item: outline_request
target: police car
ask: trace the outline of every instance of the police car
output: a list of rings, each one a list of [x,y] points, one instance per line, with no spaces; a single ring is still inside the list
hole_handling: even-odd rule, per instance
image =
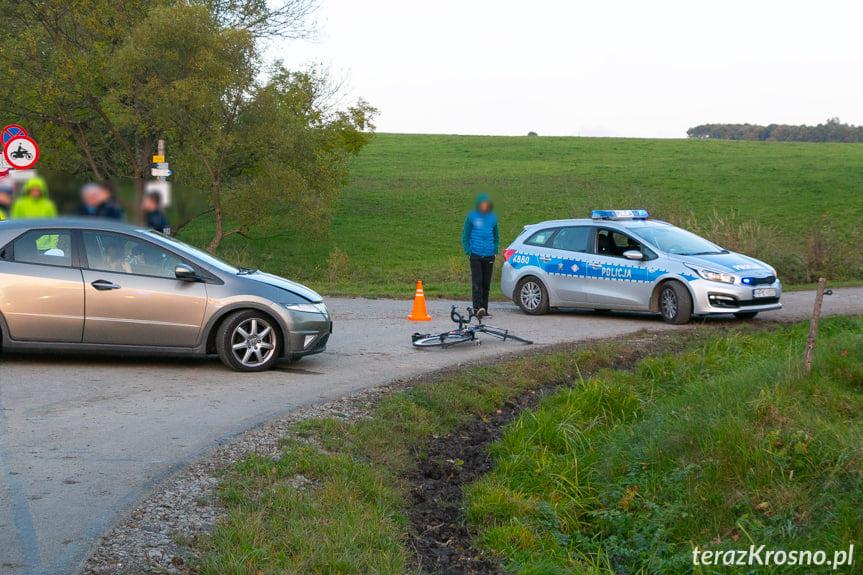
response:
[[[650,219],[646,210],[599,210],[593,212],[590,219],[548,221],[528,226],[505,251],[501,285],[504,295],[512,300],[526,313],[536,315],[546,313],[552,308],[582,308],[602,310],[624,310],[660,313],[666,322],[680,324],[688,322],[693,315],[733,314],[739,318],[752,318],[760,312],[780,309],[781,285],[774,268],[758,260],[726,250],[690,232],[661,221]]]

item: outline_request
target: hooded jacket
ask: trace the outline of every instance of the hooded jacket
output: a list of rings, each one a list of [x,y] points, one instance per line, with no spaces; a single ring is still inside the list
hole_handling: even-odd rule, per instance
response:
[[[463,249],[466,255],[474,254],[478,256],[489,257],[497,254],[499,247],[499,232],[497,215],[491,210],[487,213],[480,212],[479,205],[485,202],[492,202],[487,193],[481,193],[477,197],[474,209],[467,216],[464,223],[462,238]]]
[[[15,219],[53,218],[57,216],[57,212],[55,204],[47,196],[47,185],[44,179],[40,177],[33,177],[28,180],[22,189],[24,195],[20,196],[15,202],[10,213],[10,218]],[[39,188],[43,194],[38,198],[34,198],[29,195],[29,190],[35,187]]]

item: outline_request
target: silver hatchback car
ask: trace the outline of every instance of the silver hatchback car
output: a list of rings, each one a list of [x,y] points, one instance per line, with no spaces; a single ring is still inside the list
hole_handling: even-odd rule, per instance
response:
[[[627,310],[660,313],[666,322],[678,324],[687,323],[693,315],[733,314],[740,318],[751,318],[760,312],[780,309],[782,286],[773,267],[758,260],[726,250],[692,233],[667,223],[650,219],[645,210],[602,210],[593,212],[591,219],[549,221],[527,226],[515,241],[505,250],[501,286],[503,293],[528,314],[542,314],[555,307],[607,310]]]
[[[205,252],[154,231],[98,220],[17,220],[0,222],[0,331],[4,351],[97,351],[101,352],[198,355],[217,353],[225,365],[237,371],[261,371],[271,368],[281,357],[292,360],[324,351],[332,330],[332,321],[320,295],[306,287],[274,275],[233,266]]]

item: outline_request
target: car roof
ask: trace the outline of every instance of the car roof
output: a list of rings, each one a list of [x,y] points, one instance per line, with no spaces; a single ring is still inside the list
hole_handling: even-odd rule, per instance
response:
[[[58,228],[81,229],[92,229],[108,231],[129,232],[140,232],[145,230],[141,227],[114,220],[109,220],[98,218],[84,218],[62,217],[47,219],[11,219],[0,221],[0,230],[17,230]]]
[[[525,226],[526,230],[530,230],[547,227],[558,227],[580,225],[588,225],[618,227],[632,229],[657,226],[666,226],[673,227],[672,224],[659,220],[641,219],[596,219],[582,218],[580,219],[572,219],[550,220]]]

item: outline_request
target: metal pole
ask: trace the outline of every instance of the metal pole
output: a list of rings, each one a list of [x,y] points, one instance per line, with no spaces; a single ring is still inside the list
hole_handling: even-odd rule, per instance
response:
[[[815,344],[820,317],[823,299],[825,294],[826,278],[820,278],[818,282],[815,304],[805,351],[804,362],[804,369],[807,376],[811,371]]]
[[[164,157],[165,155],[165,144],[163,139],[159,139],[157,143],[157,155],[160,156]],[[156,178],[160,181],[164,181],[166,179],[163,177]]]

